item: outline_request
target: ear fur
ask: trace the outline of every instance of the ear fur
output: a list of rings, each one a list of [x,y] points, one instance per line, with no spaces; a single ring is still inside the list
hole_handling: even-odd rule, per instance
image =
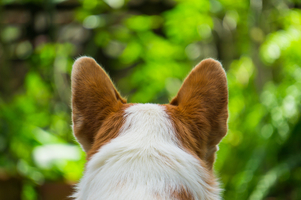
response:
[[[228,107],[228,94],[226,74],[220,63],[213,59],[205,59],[196,66],[190,73],[184,81],[176,97],[173,98],[170,104],[177,107],[175,107],[177,111],[173,113],[178,113],[176,117],[182,118],[186,118],[186,124],[189,124],[189,132],[193,133],[192,140],[194,144],[199,144],[198,147],[194,147],[199,157],[206,160],[211,169],[214,161],[214,154],[217,149],[217,145],[226,134],[227,130]],[[208,148],[202,149],[204,144]]]
[[[71,76],[72,98],[72,110],[73,130],[75,136],[83,148],[87,153],[94,141],[94,137],[104,121],[110,113],[118,110],[121,106],[121,105],[126,103],[126,100],[122,98],[115,88],[109,77],[106,73],[96,62],[93,58],[87,57],[80,57],[74,62]]]

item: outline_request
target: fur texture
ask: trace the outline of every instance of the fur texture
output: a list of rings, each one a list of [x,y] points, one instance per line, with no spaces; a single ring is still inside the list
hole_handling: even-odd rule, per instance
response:
[[[138,104],[130,107],[125,110],[125,122],[119,133],[117,138],[113,139],[92,156],[86,167],[86,171],[84,176],[78,187],[78,193],[75,195],[76,199],[81,200],[87,199],[92,200],[114,200],[118,199],[129,200],[147,200],[160,199],[171,200],[181,193],[185,192],[193,199],[218,199],[218,190],[214,185],[210,185],[210,176],[205,167],[203,167],[202,162],[192,155],[184,150],[177,138],[172,124],[163,106],[151,104]]]
[[[119,111],[126,102],[119,94],[108,76],[105,72],[95,61],[95,60],[89,57],[81,57],[74,62],[71,78],[72,96],[72,109],[73,131],[75,136],[86,152],[90,150],[96,134],[107,118],[117,111]]]
[[[171,103],[167,105],[168,113],[171,117],[179,139],[186,148],[191,150],[194,153],[202,160],[206,161],[208,168],[212,170],[214,159],[215,161],[215,153],[217,150],[217,145],[226,134],[227,130],[228,108],[228,95],[226,74],[220,63],[212,59],[206,59],[198,64],[191,72],[185,80],[176,97],[172,99]]]
[[[175,199],[179,200],[220,199],[218,185],[213,174],[212,169],[218,144],[227,131],[227,121],[228,113],[227,109],[228,99],[226,75],[220,63],[212,59],[207,59],[203,61],[194,68],[185,80],[176,97],[168,105],[142,104],[128,104],[118,93],[110,79],[105,72],[91,57],[81,57],[73,64],[72,79],[72,110],[74,135],[87,153],[88,160],[83,178],[77,186],[77,191],[74,195],[75,199],[80,200],[113,199],[117,200],[132,199]]]

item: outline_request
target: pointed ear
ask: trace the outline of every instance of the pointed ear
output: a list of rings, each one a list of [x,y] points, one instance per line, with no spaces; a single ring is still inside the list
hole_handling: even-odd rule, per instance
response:
[[[227,81],[225,72],[221,65],[221,63],[213,59],[206,59],[201,62],[193,69],[185,80],[176,97],[171,100],[170,104],[178,107],[178,108],[194,125],[197,129],[195,134],[202,134],[202,136],[194,136],[194,138],[202,138],[207,141],[199,141],[199,144],[206,144],[207,148],[205,158],[209,164],[213,164],[214,158],[214,154],[217,148],[216,146],[225,135],[227,131],[228,105],[228,96]]]
[[[93,58],[87,57],[80,57],[74,62],[71,76],[72,98],[72,112],[73,128],[74,134],[78,141],[86,152],[90,149],[92,144],[93,144],[95,135],[101,126],[106,117],[111,113],[118,110],[122,104],[126,103],[126,100],[120,96],[109,77],[101,67],[96,62]]]

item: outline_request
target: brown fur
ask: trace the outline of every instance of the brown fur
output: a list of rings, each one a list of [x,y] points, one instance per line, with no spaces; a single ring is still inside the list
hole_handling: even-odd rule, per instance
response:
[[[188,191],[187,190],[183,185],[182,188],[178,191],[173,191],[171,195],[172,199],[181,200],[191,200],[193,198],[192,194]]]
[[[227,132],[227,127],[228,109],[227,111],[228,97],[227,82],[225,72],[220,63],[212,59],[206,59],[197,65],[191,72],[185,80],[177,95],[170,103],[165,106],[175,129],[179,140],[182,144],[184,148],[197,158],[202,166],[206,168],[207,174],[211,177],[208,184],[212,186],[216,184],[212,171],[217,145]],[[72,116],[75,136],[81,144],[86,152],[88,160],[94,154],[105,144],[117,136],[124,122],[124,110],[132,104],[126,104],[126,100],[121,97],[115,88],[111,80],[102,68],[96,63],[94,59],[87,57],[81,57],[74,62],[72,73]],[[191,193],[184,187],[179,191],[171,191],[170,195],[179,200],[187,200],[192,198]]]
[[[104,121],[101,127],[95,136],[95,141],[92,146],[92,148],[88,151],[87,156],[88,159],[98,151],[101,147],[112,139],[117,137],[120,130],[124,122],[124,110],[132,104],[123,104],[116,112],[112,112]]]
[[[81,144],[86,152],[90,150],[94,141],[95,136],[104,123],[106,119],[110,116],[115,119],[113,113],[120,112],[126,102],[126,100],[121,97],[115,88],[111,80],[102,68],[96,63],[94,59],[87,57],[82,57],[77,59],[73,66],[71,79],[72,91],[72,111],[73,127],[75,136]],[[120,122],[112,121],[111,127],[116,123],[120,126]]]
[[[197,65],[191,72],[185,80],[176,97],[171,100],[170,105],[165,105],[172,120],[177,133],[180,140],[186,148],[193,151],[200,159],[205,161],[209,170],[212,170],[213,164],[215,158],[216,146],[226,134],[227,130],[227,125],[228,111],[227,107],[228,103],[228,95],[226,75],[220,63],[212,59],[206,59]]]

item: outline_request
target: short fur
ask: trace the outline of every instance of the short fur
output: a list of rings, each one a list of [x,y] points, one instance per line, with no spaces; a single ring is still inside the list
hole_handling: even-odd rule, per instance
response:
[[[96,63],[94,59],[87,57],[81,57],[74,62],[71,78],[72,96],[72,112],[73,128],[74,134],[85,151],[88,152],[94,142],[95,136],[101,126],[103,125],[104,121],[114,113],[121,110],[126,102],[119,94],[108,76],[102,68]],[[110,126],[120,126],[120,120],[114,120]]]
[[[125,110],[125,122],[117,137],[106,144],[97,152],[93,155],[87,165],[85,174],[78,187],[78,191],[75,197],[79,200],[89,199],[94,200],[114,200],[118,199],[129,200],[151,200],[156,199],[173,200],[177,196],[186,194],[192,199],[217,199],[219,191],[212,182],[209,174],[201,161],[185,150],[179,142],[169,117],[165,111],[165,107],[153,104],[138,104],[130,107]]]
[[[226,75],[220,63],[212,59],[206,59],[196,66],[185,80],[176,97],[167,106],[169,115],[171,116],[178,134],[177,135],[187,149],[192,150],[198,157],[206,162],[210,170],[212,170],[214,159],[215,161],[215,153],[217,150],[217,145],[226,134],[227,130],[228,108],[228,95]]]
[[[220,199],[218,184],[215,179],[212,171],[217,145],[227,132],[228,105],[228,97],[226,75],[220,63],[212,59],[207,59],[203,61],[194,68],[185,80],[176,97],[168,105],[140,104],[129,104],[120,96],[107,74],[91,57],[81,57],[74,63],[72,73],[72,112],[74,135],[87,153],[88,162],[86,166],[84,177],[77,186],[77,192],[73,195],[77,200],[120,199],[176,199],[180,200],[193,199]]]

